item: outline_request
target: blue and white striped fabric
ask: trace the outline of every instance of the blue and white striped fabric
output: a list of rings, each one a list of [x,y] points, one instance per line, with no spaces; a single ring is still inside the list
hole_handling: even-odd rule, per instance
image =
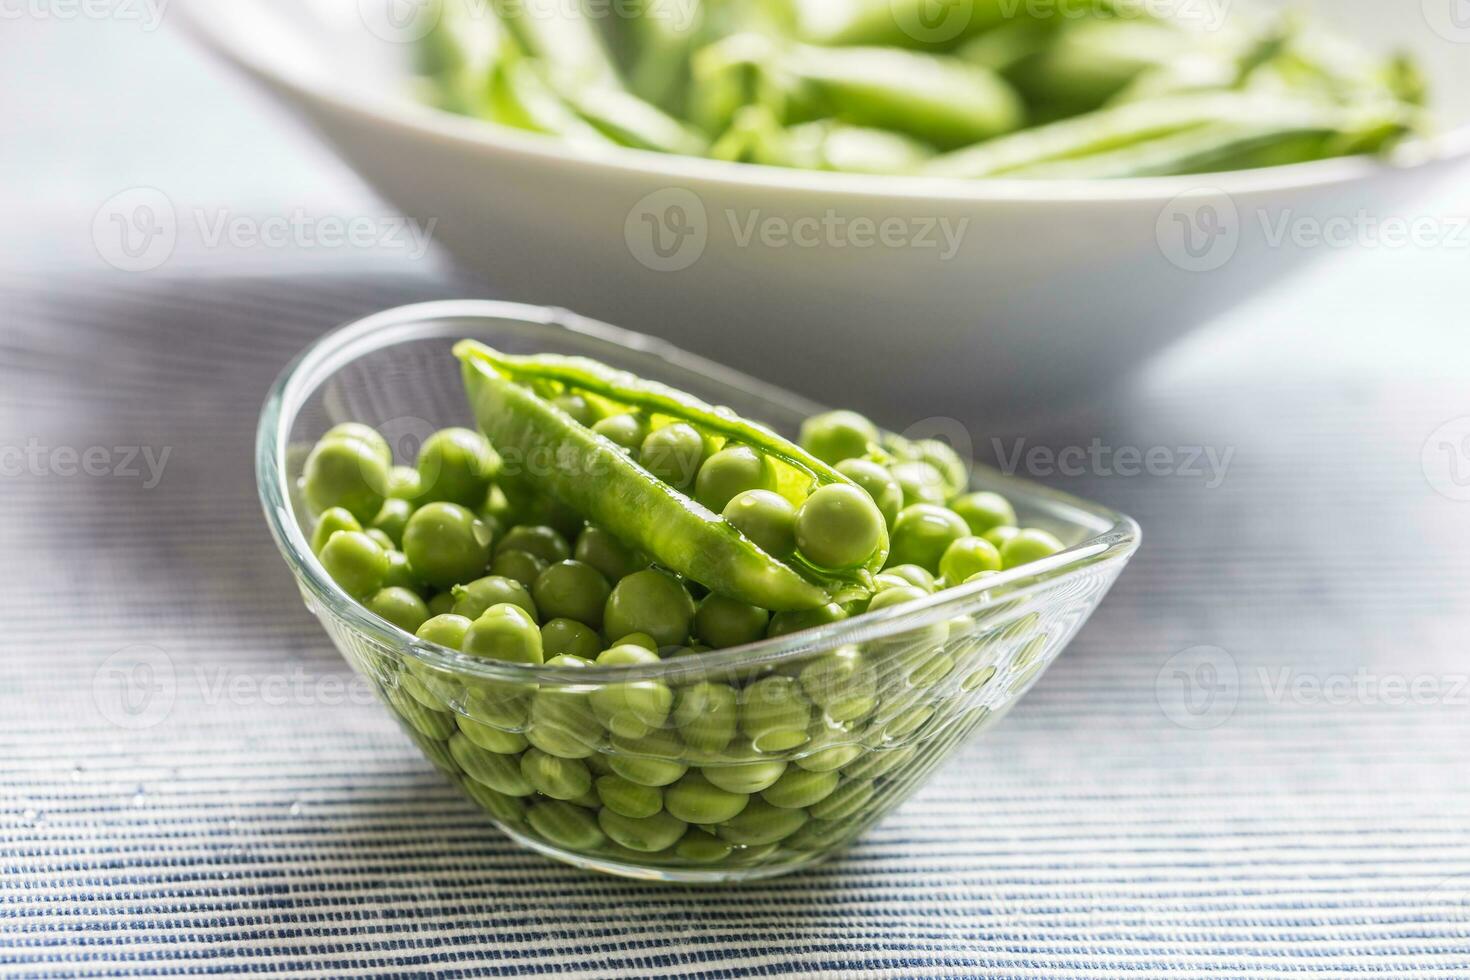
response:
[[[1389,362],[1319,370],[1284,383],[1219,355],[1162,369],[1090,420],[1030,430],[1032,445],[1204,446],[1233,452],[1222,483],[1186,474],[1058,481],[1138,516],[1146,545],[1097,616],[1018,710],[939,773],[924,791],[847,855],[801,875],[739,887],[669,887],[597,878],[524,852],[499,835],[432,770],[350,675],[302,604],[258,517],[250,456],[260,395],[283,363],[324,328],[369,309],[472,289],[422,276],[277,280],[0,277],[6,319],[0,380],[5,470],[0,535],[0,974],[24,976],[295,975],[1004,977],[1470,976],[1470,716],[1462,683],[1470,613],[1470,505],[1433,492],[1420,451],[1435,426],[1469,410],[1463,384],[1435,386]],[[1311,346],[1330,332],[1304,325],[1269,343]],[[1422,684],[1411,704],[1383,696],[1396,676]],[[1248,361],[1271,349],[1241,338],[1218,348]],[[16,445],[45,460],[15,473]],[[1337,676],[1368,677],[1343,700]]]

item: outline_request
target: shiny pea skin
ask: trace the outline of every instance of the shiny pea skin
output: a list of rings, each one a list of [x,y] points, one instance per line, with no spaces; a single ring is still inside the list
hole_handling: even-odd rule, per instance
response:
[[[630,452],[635,452],[640,448],[648,433],[646,426],[638,416],[627,413],[605,417],[591,425],[592,431],[610,440],[620,447]]]
[[[322,550],[320,560],[327,573],[349,594],[360,599],[373,595],[380,588],[390,566],[385,550],[363,532],[338,531],[333,533]]]
[[[597,819],[590,811],[562,801],[544,801],[533,806],[527,811],[526,818],[532,829],[545,840],[566,850],[582,853],[591,851],[602,845],[606,839]]]
[[[757,750],[766,752],[788,750],[808,741],[808,728],[811,718],[811,705],[795,679],[778,675],[764,678],[747,687],[742,693],[740,721],[741,729]]]
[[[981,536],[998,548],[1003,548],[1006,542],[1020,533],[1020,529],[1012,525],[999,525],[984,532]]]
[[[522,772],[517,757],[494,753],[481,748],[462,733],[456,732],[449,740],[449,749],[456,763],[473,779],[499,792],[516,797],[527,796],[534,792],[534,786],[527,780]]]
[[[902,488],[887,469],[875,462],[863,459],[847,459],[835,465],[838,472],[852,480],[869,495],[883,516],[886,526],[891,528],[904,503]]]
[[[845,460],[866,455],[870,446],[878,441],[880,435],[875,425],[861,414],[847,410],[834,410],[808,418],[802,423],[799,434],[799,443],[810,453],[830,465],[835,465]]]
[[[367,609],[406,632],[413,633],[419,629],[429,617],[427,607],[421,598],[411,590],[400,587],[389,587],[378,590],[367,602]]]
[[[573,558],[598,570],[609,583],[616,583],[623,578],[647,567],[635,554],[612,534],[596,526],[588,526],[577,536]]]
[[[697,771],[691,771],[664,790],[664,808],[671,814],[679,819],[691,824],[716,824],[734,817],[744,809],[749,800],[748,795],[722,789],[709,782],[703,774]]]
[[[377,429],[365,423],[350,421],[336,424],[324,433],[321,442],[336,438],[354,439],[367,444],[386,464],[391,464],[392,460],[391,448],[386,439]]]
[[[690,828],[675,846],[675,854],[684,861],[695,864],[712,864],[724,860],[733,850],[733,845],[701,830]]]
[[[428,601],[427,606],[432,617],[451,614],[456,600],[451,592],[437,592]],[[392,569],[390,565],[390,578],[392,574]],[[459,648],[456,643],[455,649]]]
[[[534,619],[520,606],[509,603],[501,603],[491,607],[473,621],[462,642],[461,651],[467,655],[515,663],[538,665],[544,661],[540,631]]]
[[[395,499],[414,501],[422,495],[422,482],[416,468],[401,465],[390,468],[387,487],[388,496]]]
[[[535,748],[528,748],[520,758],[521,772],[528,782],[543,795],[560,800],[574,800],[592,790],[592,776],[586,765],[580,761],[551,755]]]
[[[902,490],[905,508],[918,504],[943,505],[945,501],[944,475],[930,463],[919,460],[911,460],[897,463],[890,467],[890,472]]]
[[[965,520],[973,535],[983,535],[995,527],[1006,526],[1017,526],[1017,516],[1011,504],[1000,494],[987,491],[978,491],[963,495],[950,502],[949,508]]]
[[[432,617],[421,624],[415,634],[418,638],[457,651],[461,648],[464,636],[473,622],[467,618],[452,614],[443,614]]]
[[[389,465],[377,448],[358,438],[338,435],[325,438],[313,448],[304,465],[301,488],[308,504],[316,513],[340,506],[351,512],[359,522],[372,521],[386,497]]]
[[[401,547],[403,533],[414,511],[413,504],[404,500],[390,497],[386,499],[371,523],[371,527],[381,531],[387,535],[395,548]]]
[[[552,527],[543,525],[529,525],[523,524],[509,529],[496,547],[496,554],[506,551],[524,551],[550,564],[566,560],[571,557],[570,548],[565,538]]]
[[[868,494],[860,488],[844,484],[832,484],[821,487],[808,496],[797,511],[795,526],[796,546],[801,555],[818,566],[831,569],[854,568],[866,562],[878,547],[885,532],[884,520],[876,505]]]
[[[649,634],[659,647],[680,645],[689,638],[695,611],[693,601],[686,589],[678,580],[663,572],[650,569],[624,577],[611,591],[604,606],[604,632],[612,638],[639,632]]]
[[[825,625],[848,618],[848,612],[842,607],[832,602],[814,609],[777,613],[772,616],[767,631],[767,637],[777,637]]]
[[[511,732],[480,723],[462,715],[457,715],[455,721],[461,733],[475,745],[489,752],[501,755],[517,755],[526,750],[529,743],[523,735],[517,732]]]
[[[844,647],[815,659],[802,668],[799,678],[803,690],[814,703],[821,707],[829,718],[837,722],[852,722],[868,716],[877,706],[877,674],[855,647]]]
[[[736,735],[739,717],[739,694],[732,686],[715,682],[700,682],[679,690],[672,718],[684,741],[690,748],[707,752],[716,752],[725,748]]]
[[[776,843],[797,832],[808,819],[806,811],[801,809],[776,807],[762,799],[756,798],[751,800],[742,813],[717,825],[716,832],[719,837],[733,844],[752,846],[757,846]]]
[[[773,806],[785,808],[805,808],[824,799],[836,789],[840,781],[840,776],[836,771],[815,772],[797,768],[789,768],[778,781],[763,791],[762,798]]]
[[[845,820],[855,815],[870,802],[874,794],[874,787],[871,780],[846,780],[828,796],[810,807],[809,812],[813,818],[824,820]]]
[[[496,575],[482,577],[463,585],[456,585],[452,591],[457,599],[453,611],[474,621],[492,606],[504,603],[510,603],[518,606],[535,619],[539,619],[539,610],[532,596],[525,587],[515,580]]]
[[[663,732],[654,732],[639,739],[626,739],[613,736],[612,751],[608,758],[609,765],[615,773],[635,783],[652,787],[663,787],[682,777],[689,767],[683,759],[683,747],[678,740]]]
[[[465,507],[476,507],[484,501],[491,481],[502,467],[500,459],[482,434],[463,428],[449,428],[435,432],[426,439],[420,451],[416,466],[420,479],[420,496],[427,501],[445,501]]]
[[[548,563],[536,556],[524,551],[516,550],[506,550],[498,552],[490,563],[489,570],[492,575],[508,578],[518,582],[528,590],[533,586],[537,578],[544,569],[548,567]]]
[[[617,843],[634,851],[645,853],[661,851],[674,845],[684,835],[688,825],[665,811],[643,818],[627,817],[605,808],[598,812],[598,822],[603,832]]]
[[[537,578],[532,588],[532,597],[542,616],[549,618],[565,618],[584,623],[595,629],[601,629],[604,608],[611,590],[606,580],[596,569],[584,563],[569,559],[548,565]]]
[[[396,546],[393,540],[386,533],[375,527],[368,527],[364,533],[381,547],[385,552],[392,551]]]
[[[556,618],[550,620],[541,627],[543,652],[547,660],[559,656],[566,655],[589,661],[595,660],[602,649],[601,639],[595,631],[585,624],[564,618]]]
[[[764,637],[771,613],[765,609],[711,592],[699,603],[694,620],[694,633],[701,641],[713,648],[732,647],[754,642]]]
[[[949,545],[940,560],[939,571],[944,580],[950,584],[959,584],[982,572],[1001,570],[1002,564],[1001,553],[994,545],[979,536],[970,535],[958,539]]]
[[[310,545],[314,554],[320,555],[330,537],[337,531],[350,531],[359,532],[363,530],[361,525],[348,509],[340,507],[332,507],[322,512],[318,518],[312,534]]]
[[[688,423],[675,422],[647,434],[639,449],[639,463],[657,479],[679,490],[689,488],[694,482],[705,453],[704,437]]]
[[[423,584],[413,570],[405,555],[401,551],[391,550],[386,553],[388,560],[388,570],[384,577],[383,587],[399,587],[406,588],[421,594],[425,591]],[[431,615],[436,614],[430,609]]]
[[[643,818],[651,816],[663,809],[663,791],[658,788],[638,784],[615,774],[599,776],[595,782],[597,795],[604,806],[623,816],[633,818]]]
[[[428,583],[440,588],[447,588],[476,579],[488,566],[491,550],[491,531],[479,518],[462,506],[445,502],[434,502],[420,507],[409,520],[403,535],[402,549],[414,570]]]
[[[932,573],[937,572],[942,555],[952,543],[969,534],[968,525],[957,515],[943,507],[927,503],[920,503],[905,508],[899,515],[893,529],[890,544],[889,565],[915,564]]]
[[[701,772],[710,783],[721,789],[734,793],[752,794],[760,792],[776,782],[787,770],[787,762],[780,759],[762,759],[756,753],[746,761],[705,765],[701,767]]]
[[[1053,535],[1041,529],[1025,528],[1010,538],[1000,547],[1000,557],[1006,569],[1013,568],[1057,554],[1064,549],[1063,543]]]
[[[526,735],[531,744],[545,752],[558,757],[584,759],[596,752],[605,731],[588,704],[587,693],[570,688],[544,687],[531,698]],[[584,662],[567,657],[560,657],[550,662],[551,666],[566,667],[574,663],[585,668]]]
[[[710,456],[700,468],[696,479],[694,495],[698,502],[716,514],[720,513],[733,497],[748,490],[777,490],[777,476],[774,465],[769,458],[749,447],[736,445],[724,448]]]
[[[723,518],[764,551],[776,559],[785,559],[796,551],[796,508],[782,496],[771,491],[751,490],[742,493],[731,499],[722,512]]]
[[[928,593],[936,592],[937,584],[934,575],[920,566],[912,564],[892,565],[885,569],[885,574],[896,576],[913,586],[919,588]]]
[[[642,737],[665,723],[673,706],[673,694],[666,684],[655,679],[606,684],[588,694],[588,700],[598,719],[616,736],[633,739]],[[599,667],[635,666],[659,663],[658,655],[636,645],[625,645],[612,648],[599,655],[596,662]]]

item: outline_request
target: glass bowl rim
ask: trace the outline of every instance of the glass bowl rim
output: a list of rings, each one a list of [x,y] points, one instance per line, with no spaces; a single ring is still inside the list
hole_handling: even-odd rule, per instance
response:
[[[563,331],[653,357],[810,414],[823,408],[790,392],[688,352],[668,342],[594,320],[563,309],[492,300],[450,300],[400,306],[348,322],[316,340],[292,360],[273,383],[260,414],[256,442],[257,489],[273,538],[300,585],[335,618],[435,669],[488,680],[522,684],[551,683],[568,687],[645,680],[688,681],[784,663],[840,646],[871,641],[955,615],[989,609],[1038,584],[1074,577],[1101,562],[1124,561],[1138,548],[1141,531],[1134,519],[1099,505],[974,463],[972,472],[985,474],[987,485],[1001,484],[1010,500],[1024,499],[1085,516],[1106,529],[1048,558],[897,606],[741,646],[684,655],[648,665],[586,668],[572,672],[560,667],[518,664],[477,658],[422,640],[390,624],[349,596],[324,570],[294,516],[285,461],[292,427],[301,408],[322,383],[352,361],[386,347],[418,339],[423,329],[441,321],[516,321],[553,332]]]

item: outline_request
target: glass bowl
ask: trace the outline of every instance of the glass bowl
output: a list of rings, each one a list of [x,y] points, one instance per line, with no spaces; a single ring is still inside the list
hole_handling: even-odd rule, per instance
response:
[[[1138,545],[1138,526],[1127,516],[978,467],[974,487],[1006,494],[1024,525],[1049,529],[1069,547],[1058,555],[902,606],[819,625],[738,648],[686,655],[643,666],[569,670],[474,659],[410,636],[356,603],[326,574],[308,545],[311,515],[298,496],[305,455],[324,430],[341,421],[363,421],[382,430],[399,460],[412,459],[422,439],[440,426],[472,425],[452,344],[471,337],[510,353],[555,352],[585,355],[672,385],[790,433],[820,406],[655,340],[556,310],[496,302],[439,302],[389,310],[341,328],[309,348],[287,369],[268,395],[257,434],[258,487],[269,526],[309,608],[356,671],[367,678],[426,757],[461,787],[503,832],[532,849],[583,868],[645,879],[708,881],[759,878],[790,872],[835,854],[907,798],[962,740],[998,721],[1039,677],[1093,611]]]

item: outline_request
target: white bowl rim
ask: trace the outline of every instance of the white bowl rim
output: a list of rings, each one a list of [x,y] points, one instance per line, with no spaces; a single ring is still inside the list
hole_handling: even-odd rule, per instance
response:
[[[581,165],[638,177],[690,182],[732,190],[758,189],[837,193],[859,198],[991,203],[1055,203],[1129,201],[1167,201],[1186,194],[1250,195],[1355,182],[1386,173],[1414,170],[1470,157],[1470,122],[1405,144],[1389,159],[1355,156],[1249,170],[1169,177],[1037,180],[990,178],[981,180],[931,176],[879,175],[810,171],[661,153],[617,146],[600,149],[578,147],[552,136],[520,130],[440,110],[405,96],[369,102],[347,88],[279,70],[279,64],[231,41],[186,3],[177,5],[183,28],[202,44],[252,77],[337,111],[449,143],[478,147],[520,157],[529,163]]]

